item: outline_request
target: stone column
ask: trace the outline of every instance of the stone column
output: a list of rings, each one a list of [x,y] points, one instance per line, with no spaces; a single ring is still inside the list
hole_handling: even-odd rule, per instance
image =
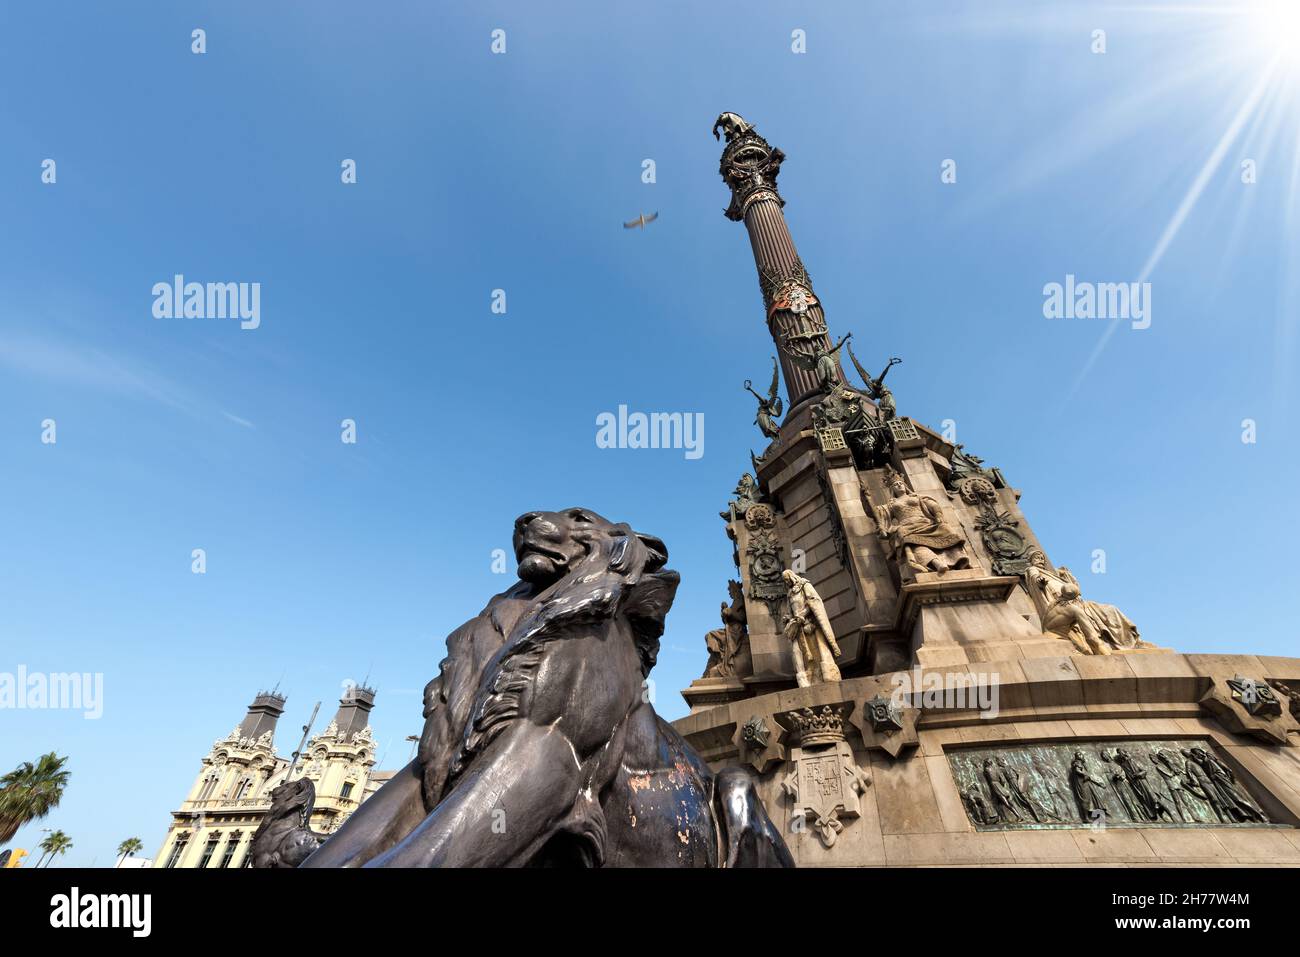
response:
[[[732,113],[718,119],[728,136],[719,171],[733,194],[725,214],[729,219],[746,224],[761,286],[768,327],[778,352],[792,413],[820,393],[816,375],[791,359],[796,354],[811,358],[818,348],[830,349],[823,308],[812,290],[812,283],[800,260],[781,211],[784,201],[777,191],[777,179],[784,154],[767,143],[754,129]],[[723,122],[723,117],[735,117],[732,122]]]

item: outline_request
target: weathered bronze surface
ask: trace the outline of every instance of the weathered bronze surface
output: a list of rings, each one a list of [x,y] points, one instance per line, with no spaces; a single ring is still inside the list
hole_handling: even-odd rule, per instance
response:
[[[752,394],[758,402],[758,407],[755,422],[764,436],[769,439],[776,439],[780,433],[780,427],[774,420],[781,415],[783,410],[782,401],[778,394],[779,384],[779,370],[777,360],[772,358],[773,370],[772,379],[766,398],[753,390],[751,380],[745,380],[744,388]]]
[[[1204,740],[1128,740],[1120,742],[1068,742],[949,750],[946,756],[971,821],[980,829],[1023,829],[1027,828],[1257,826],[1271,823],[1244,785]]]
[[[520,580],[447,638],[448,655],[425,691],[425,724],[416,759],[368,799],[303,867],[584,866],[714,867],[721,866],[791,866],[793,860],[743,768],[729,767],[715,774],[682,737],[655,713],[645,686],[680,578],[668,568],[665,543],[580,507],[558,512],[529,512],[515,521],[514,542]]]
[[[848,350],[853,364],[862,378],[866,388],[867,395],[876,402],[882,420],[887,421],[894,418],[896,414],[896,403],[891,392],[884,384],[885,377],[891,368],[902,361],[899,357],[891,358],[879,376],[873,378],[855,357],[850,346]]]
[[[251,867],[263,869],[285,869],[299,867],[321,844],[327,836],[311,830],[307,824],[314,808],[315,788],[311,780],[306,777],[278,785],[271,793],[271,806],[251,839],[249,851]]]

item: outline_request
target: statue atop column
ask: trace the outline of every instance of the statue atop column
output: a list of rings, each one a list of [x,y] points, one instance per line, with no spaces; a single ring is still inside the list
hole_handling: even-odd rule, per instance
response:
[[[712,131],[716,141],[722,138],[718,135],[720,128],[725,134],[727,144],[738,136],[750,131],[754,128],[737,114],[732,112],[723,112],[718,116]]]
[[[791,570],[784,570],[781,575],[786,586],[791,615],[784,621],[784,636],[792,642],[797,685],[801,688],[824,682],[837,682],[842,679],[835,659],[841,652],[835,638],[822,600],[811,583]]]

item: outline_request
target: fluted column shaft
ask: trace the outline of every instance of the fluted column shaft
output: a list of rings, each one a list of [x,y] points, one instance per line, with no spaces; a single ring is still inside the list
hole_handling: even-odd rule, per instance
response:
[[[768,328],[777,349],[792,413],[822,392],[816,372],[793,359],[797,355],[811,365],[819,352],[831,348],[823,310],[812,288],[811,281],[800,260],[782,213],[783,201],[777,191],[777,180],[785,154],[774,148],[737,114],[723,113],[714,128],[727,133],[727,142],[720,161],[720,174],[731,191],[731,202],[725,215],[734,221],[743,221],[748,232],[763,295]]]
[[[773,308],[771,303],[764,301],[768,309],[768,329],[777,348],[788,398],[792,408],[820,393],[820,384],[815,372],[796,363],[791,357],[790,335],[811,335],[797,351],[806,356],[811,356],[817,347],[830,348],[823,309],[819,301],[809,304],[801,315],[787,309]],[[760,280],[764,277],[789,277],[801,274],[806,277],[779,203],[773,198],[764,198],[750,204],[743,215]]]

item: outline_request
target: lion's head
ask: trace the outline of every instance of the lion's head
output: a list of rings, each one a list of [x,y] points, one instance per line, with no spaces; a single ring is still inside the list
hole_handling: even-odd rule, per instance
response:
[[[314,807],[315,792],[313,783],[308,778],[301,778],[296,780],[283,783],[274,788],[271,793],[271,808],[268,814],[269,818],[276,820],[296,815],[303,818],[310,814]]]
[[[271,805],[254,834],[250,846],[249,853],[253,868],[290,868],[299,866],[305,858],[318,848],[325,837],[310,830],[307,823],[314,807],[315,787],[309,779],[301,778],[282,783],[271,790]]]
[[[589,509],[576,507],[558,511],[532,511],[520,516],[514,523],[513,542],[521,583],[496,597],[530,602],[528,609],[505,629],[507,644],[495,657],[482,658],[478,668],[457,667],[454,650],[426,691],[426,725],[420,753],[425,763],[425,795],[431,807],[469,763],[523,708],[523,690],[530,686],[547,645],[575,633],[603,629],[627,629],[634,643],[643,677],[655,664],[667,614],[680,580],[677,572],[664,568],[668,550],[660,538],[636,532],[627,523],[614,523]],[[440,743],[459,740],[460,746],[445,765],[434,755]],[[469,694],[475,695],[467,719],[453,702]],[[467,655],[473,646],[466,643],[456,645]],[[494,617],[490,619],[494,630],[502,627]]]
[[[634,540],[645,552],[642,562],[629,554],[625,559],[640,565],[637,572],[655,572],[667,562],[667,548],[659,538],[635,532],[626,524],[616,524],[588,509],[575,507],[559,511],[533,511],[520,516],[515,522],[513,540],[520,579],[539,589],[548,587],[571,573],[579,562],[604,545],[615,545],[621,541],[634,551],[638,549],[629,539]]]

